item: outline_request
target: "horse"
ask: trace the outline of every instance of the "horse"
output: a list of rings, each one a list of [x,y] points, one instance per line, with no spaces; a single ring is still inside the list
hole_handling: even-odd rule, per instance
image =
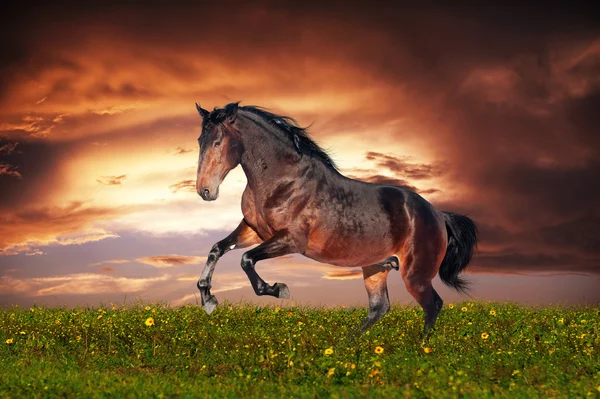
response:
[[[196,185],[196,191],[205,202],[218,199],[220,185],[231,170],[240,165],[248,181],[241,199],[242,219],[235,230],[212,247],[197,285],[205,311],[210,314],[219,303],[210,291],[213,272],[220,257],[231,250],[258,245],[242,254],[241,267],[246,274],[256,295],[289,298],[289,287],[283,283],[268,284],[257,274],[256,265],[260,261],[292,254],[299,254],[322,263],[345,267],[361,267],[369,303],[368,315],[361,323],[359,334],[364,333],[391,309],[386,281],[391,270],[399,271],[408,291],[423,309],[425,314],[424,337],[434,325],[444,303],[432,285],[432,279],[439,273],[442,282],[460,292],[467,291],[468,283],[460,274],[469,263],[477,243],[477,226],[468,216],[440,211],[415,192],[401,186],[374,184],[352,179],[342,175],[329,155],[310,138],[306,128],[301,128],[293,118],[274,114],[259,106],[241,106],[237,102],[209,112],[196,103],[197,110],[202,119]]]

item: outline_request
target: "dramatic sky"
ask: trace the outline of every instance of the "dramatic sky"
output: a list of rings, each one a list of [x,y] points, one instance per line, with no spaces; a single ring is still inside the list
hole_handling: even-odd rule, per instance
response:
[[[240,167],[231,172],[221,187],[220,199],[208,204],[194,192],[200,124],[194,101],[209,109],[235,101],[295,117],[332,156],[342,173],[361,180],[408,185],[440,209],[469,215],[479,225],[481,242],[467,277],[472,281],[472,298],[538,304],[600,302],[600,157],[600,33],[591,10],[572,2],[570,8],[536,7],[445,8],[437,5],[399,9],[373,3],[361,8],[340,2],[336,5],[266,2],[249,5],[213,1],[199,6],[120,6],[48,5],[2,11],[0,67],[0,304],[94,305],[127,300],[165,301],[175,305],[195,303],[196,283],[210,247],[236,227],[241,218],[240,202],[246,179]],[[326,266],[297,255],[258,263],[258,271],[266,281],[288,283],[294,303],[321,305],[366,305],[367,297],[359,270]],[[220,260],[213,279],[213,292],[221,300],[292,304],[288,301],[256,297],[238,264],[242,251],[231,251]],[[411,302],[398,272],[389,274],[390,298],[399,303]],[[467,298],[445,288],[437,277],[433,284],[447,303]]]

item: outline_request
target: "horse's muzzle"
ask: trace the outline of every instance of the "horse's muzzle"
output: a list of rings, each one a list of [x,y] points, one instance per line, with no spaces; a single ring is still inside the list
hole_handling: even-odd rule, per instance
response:
[[[208,188],[205,188],[200,190],[199,189],[198,193],[202,198],[203,200],[208,201],[213,201],[217,199],[218,195],[218,190],[212,193],[211,192]]]

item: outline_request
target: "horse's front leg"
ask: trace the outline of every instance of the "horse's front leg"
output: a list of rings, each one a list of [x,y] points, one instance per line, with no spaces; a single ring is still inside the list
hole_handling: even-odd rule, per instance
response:
[[[289,298],[289,290],[286,284],[280,283],[276,283],[272,285],[267,284],[257,273],[255,269],[256,262],[266,259],[278,257],[294,253],[303,253],[305,244],[294,238],[289,231],[284,230],[277,233],[272,237],[259,245],[243,254],[241,262],[241,266],[247,275],[256,294],[260,296],[264,295],[268,295],[280,298]]]
[[[242,220],[237,228],[228,236],[224,239],[216,243],[212,248],[208,256],[207,261],[197,285],[200,292],[203,306],[208,315],[214,310],[218,303],[216,299],[210,292],[212,276],[216,265],[219,258],[229,251],[236,248],[244,248],[261,242],[262,241],[255,231],[243,220]]]

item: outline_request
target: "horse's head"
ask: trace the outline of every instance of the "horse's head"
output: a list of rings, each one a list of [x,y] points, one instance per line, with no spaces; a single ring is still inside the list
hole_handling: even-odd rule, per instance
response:
[[[210,112],[196,104],[197,109],[203,120],[201,135],[198,140],[200,147],[197,175],[196,188],[199,195],[206,201],[212,201],[217,199],[219,187],[229,171],[236,167],[240,162],[243,148],[239,132],[235,127],[238,105],[234,103],[229,105],[224,108]]]

